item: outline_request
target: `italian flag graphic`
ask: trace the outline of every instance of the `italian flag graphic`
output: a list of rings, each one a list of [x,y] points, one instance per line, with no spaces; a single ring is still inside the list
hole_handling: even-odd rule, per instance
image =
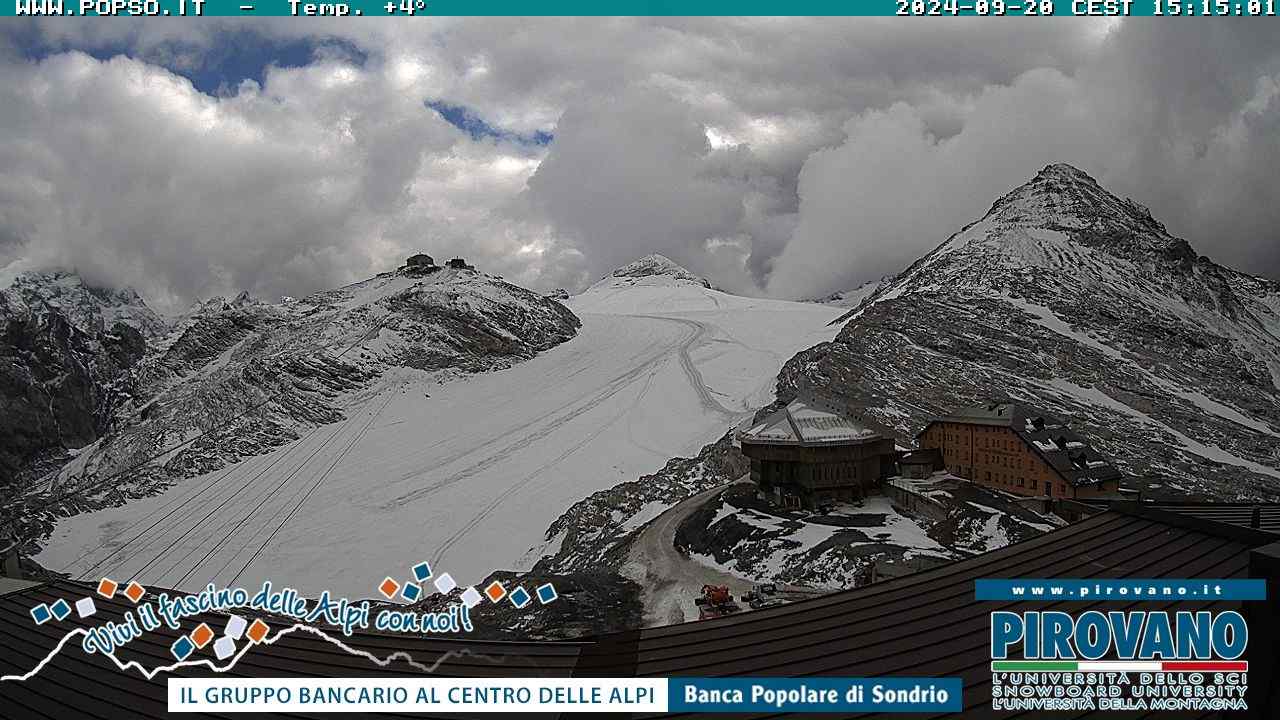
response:
[[[1248,661],[1118,661],[1030,660],[1008,660],[1006,661],[993,661],[990,668],[994,672],[1129,672],[1248,672]]]

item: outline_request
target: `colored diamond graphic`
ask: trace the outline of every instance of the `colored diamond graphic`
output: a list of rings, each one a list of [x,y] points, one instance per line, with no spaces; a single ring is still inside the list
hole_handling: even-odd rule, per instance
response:
[[[417,600],[421,593],[421,587],[417,584],[406,582],[401,593],[405,600],[412,602]]]
[[[214,644],[214,650],[216,658],[220,660],[224,660],[234,654],[236,648],[234,640],[231,637],[225,636],[218,639]]]
[[[554,587],[550,582],[537,587],[536,592],[539,602],[544,605],[551,603],[559,597]]]
[[[134,604],[138,603],[145,593],[145,588],[136,582],[132,580],[125,589],[124,593]]]
[[[443,573],[433,582],[437,590],[441,593],[447,593],[457,587],[456,583],[449,573]]]
[[[243,617],[233,615],[228,620],[225,630],[225,635],[235,640],[239,640],[244,633],[247,626],[247,623]]]
[[[400,586],[394,579],[387,577],[378,587],[379,591],[386,599],[390,600],[394,598]]]
[[[424,582],[432,577],[432,573],[429,564],[424,561],[413,567],[412,569],[415,579],[419,582]]]
[[[193,643],[185,636],[178,639],[171,647],[172,654],[180,661],[185,660],[194,651],[195,647]]]
[[[52,614],[49,608],[46,604],[41,604],[32,608],[30,611],[34,621],[37,625],[41,625],[50,620],[52,616]]]
[[[527,591],[522,587],[518,587],[513,591],[511,593],[509,599],[516,608],[522,608],[529,604],[531,597]]]
[[[76,602],[75,607],[79,617],[83,618],[91,616],[96,613],[96,606],[93,599],[90,597],[86,597]]]
[[[114,581],[108,578],[102,578],[99,583],[97,589],[97,593],[105,598],[110,599],[114,596],[118,588],[118,584]]]
[[[473,608],[481,602],[482,597],[475,587],[467,587],[461,595],[461,600],[465,606],[469,609]]]
[[[247,635],[252,642],[257,643],[261,643],[269,630],[269,626],[260,619],[256,619],[250,626],[247,631]]]
[[[191,633],[191,637],[197,648],[202,649],[213,639],[215,635],[212,629],[206,623],[202,623]]]
[[[495,581],[486,587],[485,594],[493,602],[499,602],[502,598],[506,596],[507,592],[504,586],[499,581]]]
[[[67,602],[63,599],[60,599],[50,606],[50,610],[56,619],[60,621],[66,618],[70,614],[71,609]]]

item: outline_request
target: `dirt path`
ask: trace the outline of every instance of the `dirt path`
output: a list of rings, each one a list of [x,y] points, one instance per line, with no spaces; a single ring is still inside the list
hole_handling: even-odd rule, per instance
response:
[[[679,525],[702,505],[727,489],[744,481],[734,482],[692,496],[672,507],[659,516],[644,529],[632,547],[624,572],[645,587],[642,599],[645,609],[644,624],[648,627],[678,623],[698,619],[698,609],[694,602],[704,584],[727,585],[737,599],[750,589],[753,582],[706,566],[692,559],[674,547],[674,536]]]

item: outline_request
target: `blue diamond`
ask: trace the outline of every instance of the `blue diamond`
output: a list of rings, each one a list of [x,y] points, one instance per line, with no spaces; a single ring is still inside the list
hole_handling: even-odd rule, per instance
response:
[[[531,600],[531,597],[527,591],[522,587],[518,587],[508,596],[513,605],[518,608],[522,608],[528,604]]]
[[[33,618],[33,619],[38,626],[50,620],[51,616],[51,612],[46,604],[41,604],[29,610]]]
[[[411,602],[415,601],[421,593],[421,587],[413,583],[405,583],[402,590],[402,596],[407,600]]]
[[[180,661],[184,660],[194,651],[194,645],[185,635],[176,641],[171,647],[172,654]]]
[[[50,609],[57,620],[61,621],[70,614],[71,610],[67,602],[63,599],[58,599],[50,608]]]
[[[554,587],[550,582],[537,587],[537,596],[541,604],[548,604],[556,600],[558,596]]]
[[[415,579],[420,582],[423,582],[431,578],[432,574],[429,564],[426,562],[422,562],[412,568]]]

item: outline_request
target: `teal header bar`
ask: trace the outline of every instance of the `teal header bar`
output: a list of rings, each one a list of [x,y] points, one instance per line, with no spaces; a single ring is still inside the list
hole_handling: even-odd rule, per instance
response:
[[[1216,17],[1231,16],[1275,17],[1278,0],[787,0],[601,0],[540,0],[536,2],[513,0],[347,0],[343,2],[313,2],[302,0],[0,0],[0,16],[252,17],[256,16],[339,17],[487,16],[599,16],[782,15],[937,17],[976,16],[987,17],[1122,16]]]

